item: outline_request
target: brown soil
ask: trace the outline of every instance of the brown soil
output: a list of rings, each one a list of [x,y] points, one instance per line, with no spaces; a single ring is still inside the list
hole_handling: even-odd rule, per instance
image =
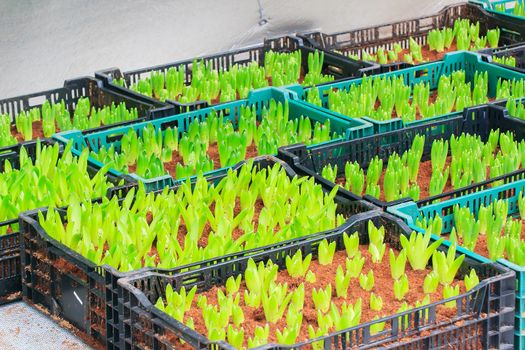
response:
[[[178,151],[174,151],[172,155],[172,160],[169,162],[165,162],[164,165],[165,170],[175,179],[177,179],[176,170],[177,164],[184,164],[182,157]],[[209,145],[207,152],[208,155],[212,160],[214,164],[214,169],[218,169],[221,168],[219,151],[218,150],[218,143],[214,143]],[[253,158],[258,155],[257,146],[253,143],[247,147],[245,159]],[[136,163],[128,166],[128,173],[135,173],[137,167]]]
[[[430,61],[441,60],[444,56],[446,54],[450,52],[457,51],[457,48],[455,40],[454,41],[449,49],[446,49],[442,52],[438,52],[434,50],[430,50],[429,45],[424,45],[421,50],[422,54],[423,57],[425,61]],[[405,54],[409,54],[410,53],[410,49],[403,49],[398,55],[398,61],[403,61],[403,58]],[[389,61],[390,64],[394,61]],[[421,62],[417,62],[415,63],[419,63]]]
[[[9,302],[17,299],[21,297],[22,296],[22,292],[18,291],[20,292],[15,292],[5,296],[0,297],[0,304],[7,302]]]
[[[417,180],[418,185],[419,183],[420,191],[420,198],[425,198],[429,197],[429,186],[432,174],[432,165],[430,160],[423,162],[420,165]],[[447,182],[443,191],[443,193],[450,191],[454,189],[450,182],[450,174]],[[446,160],[444,168],[445,169],[450,166],[451,158],[449,155]]]
[[[307,328],[309,324],[317,328],[317,311],[311,297],[313,288],[325,288],[330,282],[333,291],[332,300],[339,307],[345,302],[354,304],[358,298],[362,298],[362,313],[360,323],[364,323],[371,320],[376,316],[382,317],[395,314],[402,304],[394,298],[388,255],[388,243],[386,253],[381,263],[373,264],[366,246],[359,247],[365,259],[365,263],[362,272],[367,274],[370,269],[374,271],[375,284],[372,291],[383,299],[383,308],[380,312],[372,311],[369,307],[369,300],[370,292],[363,291],[358,284],[358,279],[353,279],[346,299],[335,296],[335,272],[340,264],[346,272],[345,263],[346,255],[345,251],[336,252],[333,263],[327,266],[322,266],[316,260],[311,263],[310,270],[315,272],[317,280],[312,284],[308,283],[302,278],[292,279],[285,270],[278,272],[277,283],[288,283],[288,292],[295,290],[301,283],[305,283],[305,301],[303,313],[303,324],[297,342],[309,339]],[[422,286],[425,276],[432,270],[418,271],[413,271],[407,262],[406,272],[410,288],[404,299],[410,306],[414,306],[415,302],[424,298]],[[241,305],[246,319],[242,326],[245,332],[245,340],[252,336],[256,326],[264,326],[266,323],[262,306],[256,310],[245,306],[242,300]],[[207,334],[201,310],[195,306],[186,314],[185,319],[192,317],[195,322],[195,328],[198,333]],[[270,331],[269,342],[276,342],[275,330],[286,328],[286,317],[274,324],[270,324]],[[447,309],[443,307],[437,310],[438,321],[444,321],[455,315],[455,309]],[[217,289],[223,289],[223,287],[215,287],[202,294],[206,295],[209,304],[217,306]],[[431,302],[442,300],[442,288],[440,285],[437,291],[431,294]],[[243,281],[240,288],[241,301],[246,287]],[[462,281],[456,281],[460,286],[461,292],[465,291]],[[390,286],[385,289],[381,286]]]
[[[261,199],[257,199],[255,203],[255,207],[254,214],[252,221],[254,224],[254,232],[257,232],[259,215],[263,208],[264,204]],[[208,238],[212,230],[212,229],[208,222],[207,222],[199,239],[198,244],[199,247],[206,247],[208,243]],[[181,220],[178,232],[177,239],[181,247],[184,248],[184,243],[187,231],[184,221],[181,216],[180,220]],[[237,227],[233,230],[232,237],[235,241],[246,233],[241,229]],[[241,211],[240,202],[238,198],[236,200],[236,205],[234,209],[234,215],[237,216]],[[213,214],[216,205],[212,203],[209,207]],[[152,251],[149,255],[156,254],[156,248],[152,246]],[[277,225],[276,230],[279,229]],[[155,252],[153,252],[153,248],[155,249]]]
[[[477,238],[476,243],[474,250],[475,253],[484,257],[489,258],[489,253],[487,245],[487,236],[485,235],[479,234]],[[525,240],[525,226],[523,220],[519,220],[521,221],[521,234],[520,236],[521,240]],[[457,237],[459,246],[463,244],[461,237]],[[508,258],[506,250],[503,255],[503,258]],[[505,235],[504,227],[501,233],[501,237]],[[446,234],[445,237],[449,240],[450,235]]]
[[[63,273],[70,273],[74,275],[84,282],[87,282],[87,278],[86,274],[81,271],[78,267],[63,258],[58,258],[53,262],[53,266],[59,271]]]
[[[32,139],[43,138],[45,137],[44,134],[41,121],[34,121],[32,124]],[[11,134],[16,138],[18,142],[23,142],[24,138],[22,134],[17,131],[16,127],[13,123],[11,126]]]

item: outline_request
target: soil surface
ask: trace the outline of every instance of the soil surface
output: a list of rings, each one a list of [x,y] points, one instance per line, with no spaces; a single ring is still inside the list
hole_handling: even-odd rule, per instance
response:
[[[431,159],[420,163],[417,179],[417,184],[419,185],[420,193],[419,199],[424,199],[430,197],[429,192],[429,187],[432,174],[432,164]],[[386,164],[384,161],[383,166],[383,170],[378,183],[380,187],[380,200],[385,202],[384,191],[384,178],[386,171]],[[443,190],[441,193],[447,193],[453,191],[454,187],[451,183],[450,172],[447,181]],[[342,175],[336,178],[336,183],[344,187],[346,183],[345,175]],[[450,166],[451,160],[451,156],[448,156],[445,163],[444,168],[445,169]],[[490,167],[486,167],[486,179],[490,179]],[[364,195],[366,188],[366,170],[365,172],[365,184],[363,187],[363,192],[357,195]],[[489,183],[486,187],[492,187]]]
[[[417,182],[419,186],[420,190],[420,199],[423,199],[429,197],[429,186],[432,174],[432,165],[430,160],[419,163],[420,166],[417,178]],[[386,164],[384,164],[382,173],[379,179],[378,183],[380,186],[380,200],[385,202],[384,191],[384,178],[386,171]],[[345,186],[346,182],[344,175],[336,178],[336,183],[342,186]],[[445,186],[443,193],[453,190],[453,187],[450,183],[450,176]],[[450,165],[451,158],[449,155],[445,163],[445,168]],[[366,187],[366,171],[365,174],[365,183],[363,192],[357,195],[364,195]]]
[[[32,139],[45,138],[44,134],[41,121],[34,121],[32,124]],[[16,138],[18,142],[22,142],[24,141],[24,137],[21,133],[17,131],[16,127],[13,123],[11,126],[11,134]],[[56,128],[57,130],[55,131],[59,132],[58,128]]]
[[[177,179],[176,168],[178,164],[184,164],[182,157],[178,151],[174,151],[172,154],[172,160],[169,162],[165,162],[164,165],[165,170],[175,179]],[[209,145],[207,152],[208,155],[212,160],[214,164],[214,169],[218,169],[222,168],[220,162],[220,157],[217,142]],[[253,158],[258,155],[257,146],[253,143],[247,147],[245,159]],[[137,163],[128,166],[128,173],[135,173],[137,167]]]
[[[304,80],[305,75],[306,75],[303,68],[301,66],[300,74],[299,78],[297,82],[298,84],[302,84]],[[221,102],[220,97],[220,93],[219,91],[219,95],[215,98],[211,100],[211,105],[215,105],[221,103],[229,102],[231,101],[227,101]],[[272,78],[270,77],[265,77],[268,82],[268,86],[273,86]],[[240,93],[236,92],[236,100],[237,100],[241,99],[239,94]],[[153,92],[153,98],[160,100],[160,97],[156,95]],[[175,101],[179,101],[179,100],[181,96],[180,94],[175,100]],[[198,97],[195,101],[199,101]]]
[[[303,341],[310,338],[307,329],[309,324],[317,329],[317,311],[311,297],[313,288],[325,288],[328,284],[332,284],[332,300],[339,308],[344,302],[354,304],[360,297],[362,301],[362,312],[360,324],[370,321],[376,316],[382,317],[395,314],[403,303],[395,299],[393,291],[393,280],[391,276],[388,256],[389,244],[382,261],[376,265],[371,262],[368,246],[360,245],[360,251],[365,258],[365,262],[362,272],[367,273],[371,268],[374,272],[375,285],[371,292],[367,292],[362,289],[359,285],[358,279],[351,280],[346,299],[336,296],[335,285],[335,274],[339,264],[346,272],[345,261],[347,256],[345,251],[336,252],[332,265],[320,265],[317,260],[312,261],[309,270],[315,272],[316,278],[315,283],[308,283],[302,278],[291,278],[285,270],[279,271],[276,283],[288,283],[288,293],[294,290],[303,282],[305,286],[305,302],[303,312],[303,322],[297,342]],[[245,306],[243,297],[246,286],[243,281],[239,291],[241,295],[241,304],[245,317],[245,321],[242,325],[245,332],[245,340],[252,336],[257,326],[264,327],[266,323],[262,306],[256,309]],[[425,271],[413,271],[407,262],[406,273],[409,280],[409,291],[403,299],[412,307],[425,296],[422,286],[425,276],[431,271],[428,267]],[[195,305],[185,315],[185,319],[192,317],[195,322],[195,330],[203,335],[207,334],[201,310]],[[269,342],[277,342],[275,333],[277,329],[283,330],[286,326],[286,312],[284,317],[275,324],[270,324],[270,331]],[[372,311],[369,306],[369,298],[372,292],[383,299],[383,307],[381,311]],[[438,321],[446,321],[455,315],[455,308],[450,309],[443,307],[438,307],[437,312]],[[203,294],[207,297],[208,304],[217,305],[217,290],[224,287],[214,287]],[[436,292],[431,294],[431,302],[442,300],[443,287],[439,286]],[[462,281],[455,281],[455,285],[460,285],[460,293],[466,292]],[[195,304],[198,296],[193,300]]]
[[[457,47],[455,39],[448,50],[447,48],[442,52],[438,52],[435,50],[430,50],[429,45],[425,45],[421,47],[421,52],[423,57],[425,61],[432,61],[441,60],[447,53],[457,51]],[[405,54],[409,54],[410,53],[410,49],[403,49],[399,54],[398,56],[399,60],[397,61],[403,61],[403,58]],[[389,61],[390,64],[394,61]],[[420,62],[415,62],[418,63],[422,63]]]
[[[477,238],[475,247],[474,252],[484,257],[489,258],[489,253],[487,243],[487,236],[485,235],[479,234]],[[520,219],[513,218],[513,220],[519,220],[521,224],[521,234],[520,236],[521,240],[525,240],[525,228],[524,221]],[[461,237],[457,237],[459,246],[464,242],[462,241]],[[505,229],[503,228],[501,232],[501,236],[505,236]],[[508,258],[506,250],[503,255],[503,258]],[[444,236],[448,239],[450,236],[448,234]],[[507,220],[511,220],[510,216]]]

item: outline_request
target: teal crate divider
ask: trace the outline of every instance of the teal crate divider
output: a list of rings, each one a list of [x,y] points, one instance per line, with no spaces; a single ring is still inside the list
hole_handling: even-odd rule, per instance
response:
[[[525,318],[523,317],[521,317],[515,316],[515,331],[521,333],[522,328],[523,329],[525,330]]]
[[[419,232],[424,232],[416,223],[417,218],[431,218],[438,214],[442,219],[443,223],[442,234],[449,233],[454,225],[453,210],[453,206],[468,207],[476,215],[481,205],[487,205],[497,200],[505,199],[508,204],[508,212],[509,216],[519,214],[518,201],[520,191],[525,193],[525,180],[520,180],[515,182],[506,184],[442,202],[419,207],[417,203],[413,202],[402,203],[388,208],[387,211],[403,220],[413,229]],[[515,349],[525,349],[525,266],[519,266],[503,258],[497,260],[498,263],[507,267],[515,272],[516,278],[515,323]],[[462,247],[458,247],[458,250],[469,256],[474,256],[479,259],[489,262],[488,258],[479,255]]]
[[[496,89],[499,78],[508,80],[519,79],[525,79],[525,75],[515,71],[499,66],[494,65],[483,60],[481,55],[476,53],[464,51],[449,53],[444,56],[443,60],[428,63],[387,73],[379,74],[373,77],[403,77],[405,84],[412,86],[421,82],[429,82],[431,90],[437,89],[439,80],[442,75],[450,75],[453,71],[465,70],[467,81],[473,81],[476,72],[488,72],[488,93],[489,97],[495,97]],[[366,116],[347,116],[330,111],[335,114],[340,118],[348,120],[363,119],[371,123],[374,127],[374,133],[378,133],[387,132],[404,128],[430,123],[441,120],[452,118],[461,114],[461,112],[456,112],[406,123],[397,118],[386,121],[378,121]],[[322,107],[311,104],[306,101],[307,92],[312,88],[304,89],[299,85],[288,86],[287,88],[297,94],[298,98],[302,100],[305,104],[324,111],[329,111],[328,106],[328,95],[330,90],[343,90],[348,91],[352,85],[360,85],[364,78],[343,80],[333,83],[322,84],[317,86],[322,103]]]
[[[515,308],[516,314],[525,315],[525,298],[517,298],[517,303],[516,301]]]
[[[357,119],[352,121],[341,119],[332,113],[321,111],[299,101],[293,92],[279,88],[270,87],[251,91],[247,99],[234,101],[218,105],[172,116],[124,126],[93,133],[85,133],[76,130],[59,133],[52,136],[58,141],[65,144],[72,141],[74,154],[79,154],[85,147],[96,153],[102,146],[109,147],[113,145],[118,152],[122,137],[132,129],[141,137],[145,127],[151,125],[157,130],[164,130],[170,127],[177,127],[180,137],[195,120],[203,121],[213,112],[222,113],[225,121],[230,121],[236,128],[240,117],[241,108],[245,106],[255,106],[259,121],[261,119],[263,110],[269,106],[272,100],[283,103],[287,102],[289,107],[289,115],[290,119],[306,116],[315,122],[323,122],[330,120],[331,130],[343,135],[343,139],[352,139],[372,135],[373,131],[372,125],[366,121]],[[128,174],[133,178],[144,183],[147,190],[154,190],[161,189],[167,186],[173,186],[186,179],[174,179],[169,175],[148,179],[142,177],[135,174]],[[222,168],[204,174],[207,178],[225,173],[229,168]],[[103,167],[102,163],[89,156],[89,163],[97,167]],[[125,175],[115,169],[110,169],[109,173],[116,176]]]
[[[518,332],[515,332],[514,337],[514,349],[518,349],[520,350],[525,349],[525,336]]]
[[[524,4],[523,0],[519,1],[513,0],[470,0],[469,2],[480,6],[488,12],[496,16],[501,18],[505,18],[515,23],[520,25],[525,26],[525,21],[525,17],[521,17],[513,14],[514,6],[518,3]],[[504,12],[496,10],[497,5],[502,5],[506,8]],[[525,32],[525,27],[524,28]]]

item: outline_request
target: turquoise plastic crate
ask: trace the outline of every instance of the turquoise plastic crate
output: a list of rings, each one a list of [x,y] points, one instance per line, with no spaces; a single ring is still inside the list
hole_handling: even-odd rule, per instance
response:
[[[515,24],[519,24],[523,26],[523,32],[525,32],[525,17],[521,17],[513,14],[513,10],[516,4],[521,1],[511,0],[470,0],[469,2],[476,4],[480,6],[487,11],[492,14],[500,18],[503,18],[508,20]],[[505,8],[505,12],[499,11],[496,8],[497,5],[503,5]],[[523,0],[520,2],[523,3]]]
[[[387,211],[401,218],[413,229],[419,232],[424,232],[416,223],[416,218],[431,218],[438,214],[443,219],[443,225],[442,234],[449,233],[454,225],[453,210],[453,206],[457,204],[461,207],[468,207],[476,215],[481,205],[487,205],[497,200],[505,199],[508,204],[508,212],[509,216],[515,215],[519,213],[518,203],[519,193],[521,192],[525,193],[525,180],[522,180],[514,182],[442,202],[420,207],[414,202],[409,202],[390,207]],[[497,262],[509,268],[515,272],[516,276],[515,324],[515,349],[525,349],[525,266],[519,266],[505,259],[498,259]],[[458,246],[459,251],[487,262],[491,260]]]
[[[429,82],[431,90],[437,89],[439,78],[443,75],[450,75],[453,71],[464,70],[466,73],[466,77],[467,81],[473,81],[475,72],[488,72],[488,93],[489,97],[495,97],[497,83],[499,78],[510,80],[515,79],[525,79],[525,75],[515,71],[491,64],[482,60],[482,56],[476,53],[464,51],[457,52],[446,54],[442,60],[416,66],[392,72],[376,75],[382,77],[403,77],[406,84],[412,86],[421,82]],[[439,116],[413,121],[415,122],[404,123],[401,119],[397,118],[386,121],[377,121],[366,116],[346,116],[336,112],[330,111],[341,119],[354,120],[360,117],[370,123],[374,126],[374,133],[379,133],[386,132],[417,125],[423,125],[436,121],[456,117],[462,115],[462,112],[455,112]],[[298,85],[286,87],[291,91],[295,92],[300,99],[308,106],[324,111],[329,111],[328,106],[328,93],[332,90],[343,90],[348,91],[352,85],[359,85],[363,78],[346,80],[333,83],[329,83],[317,86],[322,103],[322,108],[306,102],[306,94],[311,89],[304,89]]]
[[[204,121],[214,110],[217,114],[222,113],[225,121],[231,121],[236,128],[240,117],[241,107],[248,106],[255,106],[259,120],[264,108],[269,106],[272,100],[283,103],[288,102],[290,120],[303,116],[308,117],[314,121],[323,122],[330,120],[331,130],[343,135],[345,139],[352,139],[371,135],[374,131],[371,124],[362,120],[346,120],[339,118],[332,113],[322,111],[297,101],[297,96],[290,98],[294,93],[284,89],[269,87],[250,92],[248,99],[229,102],[215,106],[168,117],[106,130],[95,133],[84,133],[75,130],[55,134],[53,138],[63,143],[73,142],[73,153],[79,154],[85,147],[96,153],[102,146],[109,147],[113,145],[118,152],[120,148],[120,140],[129,130],[133,130],[140,136],[146,126],[151,125],[157,130],[164,130],[170,127],[177,127],[180,137],[189,127],[194,120]],[[129,175],[135,179],[144,183],[147,190],[155,190],[174,185],[186,179],[173,179],[169,174],[149,179],[133,174]],[[230,168],[222,168],[203,174],[207,177],[220,175]],[[89,163],[97,167],[103,167],[102,163],[89,156]],[[111,174],[118,176],[125,175],[115,169],[109,169]]]

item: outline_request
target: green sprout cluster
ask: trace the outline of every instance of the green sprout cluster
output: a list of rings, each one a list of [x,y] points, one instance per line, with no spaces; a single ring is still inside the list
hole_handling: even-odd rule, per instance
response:
[[[56,210],[49,209],[45,216],[39,213],[39,222],[51,237],[81,254],[98,265],[107,264],[121,271],[130,271],[145,267],[172,268],[186,264],[205,260],[232,253],[263,246],[335,228],[343,224],[346,218],[339,211],[334,200],[337,188],[326,194],[313,178],[290,177],[279,163],[268,169],[257,169],[251,161],[236,172],[231,171],[216,185],[210,185],[204,177],[199,177],[194,185],[187,181],[176,190],[166,189],[160,194],[146,193],[143,187],[130,191],[120,205],[118,198],[106,199],[101,203],[81,202],[70,198],[67,214],[63,219]]]
[[[242,107],[237,129],[229,120],[214,111],[204,121],[194,120],[185,132],[179,132],[176,127],[162,131],[151,126],[145,127],[140,137],[132,127],[122,139],[119,151],[113,146],[100,148],[98,152],[92,152],[92,157],[121,171],[128,173],[131,166],[135,166],[134,171],[137,175],[147,178],[155,178],[169,173],[165,168],[163,163],[176,162],[176,178],[182,178],[207,172],[217,168],[231,166],[247,158],[248,149],[254,146],[258,155],[277,154],[278,147],[301,142],[308,144],[318,144],[341,136],[331,132],[330,119],[323,123],[314,122],[306,116],[290,120],[288,103],[282,104],[272,100],[268,108],[263,110],[261,120],[258,121],[255,107]],[[219,158],[214,160],[210,154],[213,147]]]
[[[501,133],[497,130],[492,130],[487,141],[483,142],[479,136],[466,134],[458,136],[453,136],[448,140],[434,140],[431,147],[431,163],[432,169],[430,181],[428,185],[428,195],[433,196],[444,192],[447,184],[456,189],[509,173],[525,167],[525,141],[515,141],[512,132]],[[415,200],[420,200],[420,186],[418,176],[424,144],[424,136],[417,135],[412,143],[411,148],[400,156],[395,152],[389,158],[384,170],[383,161],[376,156],[372,159],[366,171],[356,162],[346,162],[344,172],[344,187],[355,194],[361,195],[365,193],[379,199],[383,190],[385,201],[391,201],[406,197],[410,197]],[[330,181],[337,182],[338,172],[337,166],[328,165],[322,170],[321,175]],[[383,174],[383,183],[378,182]],[[494,186],[498,185],[501,181],[496,181]]]
[[[467,107],[482,104],[489,102],[488,93],[488,72],[476,72],[472,83],[467,81],[465,71],[460,70],[448,75],[444,74],[440,76],[437,89],[431,91],[429,82],[420,82],[411,86],[406,83],[403,77],[378,76],[364,77],[360,83],[350,85],[347,90],[340,89],[328,91],[328,109],[350,117],[367,117],[380,121],[386,121],[395,118],[400,118],[406,123],[460,111]],[[499,79],[496,89],[496,98],[504,98],[510,95],[521,96],[524,90],[525,79],[508,81]],[[307,91],[306,101],[319,106],[322,105],[318,88],[313,88]]]
[[[226,341],[239,350],[264,345],[274,340],[283,345],[292,345],[299,341],[301,331],[311,339],[322,337],[334,331],[340,331],[354,327],[365,321],[363,314],[367,307],[374,311],[372,334],[382,331],[386,324],[378,319],[387,315],[383,313],[385,305],[393,301],[381,298],[381,286],[375,285],[374,268],[382,263],[386,249],[385,227],[377,227],[369,220],[368,227],[369,242],[361,241],[357,232],[351,235],[343,234],[346,255],[345,264],[337,266],[332,276],[316,276],[311,267],[313,254],[303,255],[301,250],[286,257],[286,269],[281,271],[272,261],[255,263],[251,258],[243,275],[229,277],[224,286],[207,293],[197,293],[197,286],[188,291],[184,287],[175,292],[170,284],[156,303],[156,307],[193,329],[201,332],[214,341]],[[402,312],[429,304],[432,298],[440,300],[457,296],[460,292],[460,285],[457,281],[457,273],[464,260],[464,255],[456,256],[456,250],[454,245],[445,253],[437,250],[443,239],[431,243],[431,232],[423,234],[412,233],[409,237],[401,235],[401,249],[397,255],[393,249],[389,249],[389,262],[395,299],[401,306],[396,312]],[[336,248],[335,241],[330,243],[325,239],[319,243],[317,261],[318,265],[333,265]],[[425,276],[423,286],[410,285],[406,272],[408,268]],[[464,283],[467,291],[475,287],[480,281],[473,269],[465,278]],[[244,322],[253,312],[263,315],[263,320],[256,323],[255,328],[244,328]],[[418,290],[424,297],[412,306],[408,304],[406,297],[410,287],[411,291]],[[349,299],[350,284],[355,288],[360,288],[369,295],[366,299],[362,297]],[[305,320],[303,310],[313,308],[317,314],[316,320]],[[365,258],[362,251],[367,248],[372,268],[364,272]],[[324,340],[319,340],[312,343],[313,349],[324,349]],[[454,308],[457,303],[453,300],[446,303],[446,307]],[[295,282],[283,282],[281,277],[291,277]],[[187,313],[192,308],[196,308],[198,312]],[[437,295],[439,285],[442,291],[441,296]]]
[[[466,19],[459,19],[454,22],[453,27],[446,27],[442,29],[434,29],[429,31],[423,41],[428,45],[419,44],[413,37],[409,37],[409,47],[404,50],[400,43],[394,43],[391,50],[381,47],[377,48],[375,55],[363,49],[356,54],[349,56],[352,58],[384,64],[396,62],[404,62],[412,64],[421,63],[428,61],[428,55],[423,53],[423,48],[427,49],[431,53],[441,53],[454,49],[454,44],[456,50],[467,50],[476,51],[488,47],[495,48],[499,46],[500,29],[498,28],[488,30],[485,37],[480,35],[480,22],[473,23]]]
[[[113,102],[110,106],[99,108],[92,106],[89,98],[82,97],[78,100],[74,109],[72,117],[63,100],[57,103],[50,103],[47,99],[40,108],[36,107],[27,111],[22,111],[14,117],[15,124],[13,126],[10,114],[0,114],[0,147],[10,146],[16,144],[20,141],[28,141],[42,136],[46,137],[50,137],[58,131],[65,131],[74,129],[81,130],[89,129],[98,127],[102,125],[109,125],[124,121],[133,120],[138,118],[138,111],[134,108],[128,110],[123,102],[116,106]],[[34,127],[41,135],[34,135]]]
[[[34,160],[29,157],[25,148],[21,148],[19,158],[19,166],[15,169],[9,160],[5,160],[3,170],[0,174],[0,200],[2,207],[0,214],[0,222],[17,218],[20,212],[48,206],[57,207],[65,206],[72,202],[87,201],[105,196],[108,189],[114,185],[107,180],[105,175],[109,167],[103,167],[94,176],[90,176],[87,171],[88,163],[88,150],[84,151],[79,157],[74,157],[71,152],[71,143],[67,146],[61,155],[59,146],[56,142],[53,146],[43,146],[38,142],[36,146],[36,156]],[[0,234],[5,234],[16,230],[18,225],[13,225],[17,227],[3,226]]]
[[[256,61],[245,66],[235,65],[226,70],[217,70],[205,63],[195,60],[191,66],[191,81],[186,85],[186,66],[171,67],[165,71],[157,71],[151,72],[149,77],[144,78],[128,87],[134,91],[164,101],[168,99],[182,103],[189,103],[197,101],[206,101],[211,104],[219,103],[248,98],[249,91],[268,86],[282,86],[299,83],[309,86],[327,82],[334,80],[333,76],[322,74],[324,58],[324,53],[317,51],[308,54],[308,72],[301,72],[301,50],[288,53],[282,53],[271,51],[265,53],[264,66],[260,66]],[[121,86],[126,86],[126,82],[122,79],[116,79],[115,83]],[[301,83],[301,73],[305,73]]]

